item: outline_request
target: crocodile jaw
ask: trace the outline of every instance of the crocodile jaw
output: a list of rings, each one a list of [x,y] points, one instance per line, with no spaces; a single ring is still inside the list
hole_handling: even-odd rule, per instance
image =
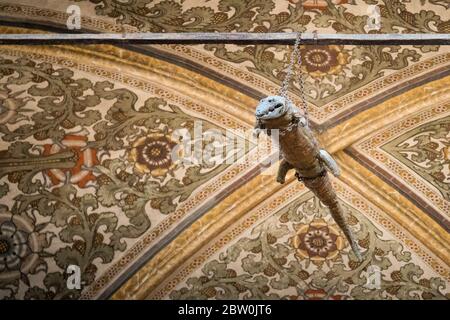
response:
[[[288,107],[286,101],[286,99],[280,96],[270,96],[261,100],[256,109],[255,115],[257,119],[264,120],[276,119],[281,117],[288,111]]]

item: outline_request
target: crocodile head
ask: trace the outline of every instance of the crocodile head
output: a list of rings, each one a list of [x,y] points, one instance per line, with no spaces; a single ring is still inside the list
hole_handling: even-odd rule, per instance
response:
[[[257,106],[255,114],[257,119],[263,120],[267,120],[276,119],[281,117],[286,114],[289,109],[289,103],[287,99],[283,97],[279,96],[270,96],[261,100]]]

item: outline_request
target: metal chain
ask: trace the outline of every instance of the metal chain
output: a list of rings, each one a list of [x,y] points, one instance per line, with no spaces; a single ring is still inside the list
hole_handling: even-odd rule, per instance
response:
[[[298,32],[297,35],[295,42],[294,47],[291,53],[290,58],[289,65],[288,65],[286,74],[281,87],[279,95],[285,98],[288,98],[287,94],[291,78],[293,73],[293,69],[295,61],[295,57],[298,56],[299,46],[301,38],[301,34],[302,33]]]
[[[302,60],[301,51],[299,48],[297,56],[298,62],[297,60],[298,72],[298,79],[300,92],[300,96],[302,104],[301,108],[303,109],[305,119],[308,126],[309,126],[309,122],[308,107],[305,94],[305,81],[301,67],[302,67]]]
[[[298,80],[300,88],[300,96],[302,104],[301,108],[304,109],[303,110],[307,125],[309,125],[308,109],[305,94],[305,84],[302,69],[301,71],[302,60],[300,48],[301,32],[298,31],[294,47],[291,53],[290,60],[287,70],[287,72],[282,84],[279,95],[287,99],[288,99],[288,91],[290,82],[292,75],[296,70],[293,70],[295,62],[297,62],[298,68]]]

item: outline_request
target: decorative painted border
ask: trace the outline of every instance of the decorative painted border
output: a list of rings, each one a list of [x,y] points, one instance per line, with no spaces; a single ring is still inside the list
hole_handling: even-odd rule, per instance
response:
[[[233,241],[246,230],[255,225],[275,212],[286,206],[306,191],[302,184],[295,181],[290,183],[285,187],[274,195],[250,211],[242,218],[215,238],[214,240],[200,250],[185,263],[179,266],[176,271],[170,275],[151,292],[147,296],[148,299],[165,299],[168,293],[197,269],[213,255],[225,246]],[[351,206],[365,214],[372,220],[389,232],[402,243],[423,259],[426,264],[446,279],[450,281],[450,268],[444,267],[428,252],[422,248],[420,243],[411,237],[387,214],[376,207],[347,185],[337,179],[333,179],[333,185],[341,199]]]
[[[400,70],[391,72],[365,86],[338,98],[321,107],[308,103],[312,124],[320,131],[336,125],[365,110],[389,98],[425,83],[445,76],[450,74],[450,54],[444,45],[440,50],[441,54],[434,55]],[[279,90],[279,86],[264,78],[199,50],[194,46],[174,45],[164,45],[160,46],[129,46],[128,49],[137,51],[184,67],[211,78],[236,90],[240,90],[249,96],[258,99],[270,94],[276,94]],[[8,20],[20,19],[25,15],[34,22],[35,27],[42,28],[42,24],[61,26],[67,20],[67,14],[56,10],[44,9],[23,5],[5,4],[0,9],[8,15],[1,17]],[[101,18],[88,16],[83,18],[82,25],[89,29],[116,32],[136,32],[136,28],[118,25],[107,20],[113,20],[106,17]],[[52,17],[52,23],[42,22],[41,16]],[[296,95],[290,95],[294,102],[299,105],[300,101]]]
[[[247,213],[262,203],[267,200],[266,195],[284,192],[285,187],[275,183],[275,177],[264,176],[257,176],[224,200],[219,205],[197,221],[166,247],[135,274],[113,295],[113,299],[144,299],[191,257],[196,257],[202,248],[212,243],[213,239],[221,234],[233,224],[247,217]],[[342,170],[340,180],[359,194],[364,194],[367,201],[392,218],[391,222],[402,229],[409,238],[414,237],[420,242],[426,257],[430,256],[437,257],[429,261],[430,267],[436,270],[442,270],[441,265],[450,266],[450,259],[448,252],[450,248],[450,235],[426,215],[395,190],[371,173],[367,168],[363,167],[343,152],[339,152],[334,155]],[[418,244],[409,240],[405,243],[414,248],[419,248]],[[286,185],[295,180],[290,176]],[[251,191],[251,196],[245,196]],[[301,188],[302,184],[296,184]]]
[[[387,182],[393,185],[425,212],[429,213],[445,230],[450,231],[450,217],[445,214],[450,214],[450,203],[443,198],[431,185],[421,178],[417,178],[417,174],[380,148],[380,146],[400,135],[413,129],[418,126],[447,115],[450,114],[450,99],[437,105],[434,105],[393,123],[386,128],[376,131],[367,137],[356,143],[347,149],[347,153],[364,165],[370,169]],[[402,177],[400,180],[396,177]]]
[[[124,299],[144,299],[149,291],[153,289],[155,285],[161,282],[169,275],[173,273],[176,268],[188,258],[195,255],[198,249],[211,242],[212,238],[220,233],[238,220],[250,210],[267,199],[267,194],[271,194],[275,193],[283,187],[275,182],[274,176],[266,175],[258,175],[236,190],[194,223],[149,261],[135,274],[114,294],[113,298]],[[287,181],[292,181],[294,177],[290,177]]]
[[[375,80],[363,87],[338,98],[331,102],[321,107],[308,103],[309,113],[311,119],[316,125],[319,130],[333,126],[349,118],[353,115],[369,108],[395,95],[400,94],[425,82],[439,78],[449,74],[450,56],[450,52],[443,52],[445,53],[431,57],[402,69]],[[252,88],[257,88],[264,95],[278,94],[279,86],[255,74],[238,68],[213,56],[204,53],[191,46],[177,45],[160,45],[162,46],[155,46],[168,54],[173,54],[180,58],[185,60],[200,61],[205,64],[218,73],[229,75],[231,79],[243,83]],[[300,105],[301,102],[298,96],[290,94],[294,104]]]
[[[414,113],[426,108],[431,105],[437,105],[450,98],[450,76],[447,77],[427,83],[427,84],[410,90],[381,103],[373,108],[362,112],[356,115],[335,127],[329,129],[322,134],[319,138],[328,151],[333,153],[346,148],[360,141],[372,133],[385,127],[394,122],[405,118]]]
[[[15,57],[24,56],[37,60],[44,61],[65,67],[69,67],[80,71],[85,72],[136,88],[143,91],[163,97],[171,102],[181,105],[184,110],[202,117],[224,128],[249,129],[250,127],[247,123],[234,119],[220,110],[212,110],[203,103],[199,103],[188,97],[180,97],[172,89],[165,89],[159,84],[143,80],[137,76],[129,76],[123,72],[108,70],[108,66],[117,65],[117,61],[106,63],[93,59],[94,53],[89,50],[77,50],[64,47],[26,47],[8,47],[0,47],[0,54]],[[186,218],[189,212],[192,213],[209,198],[219,201],[223,195],[216,195],[219,190],[226,193],[237,186],[231,182],[236,180],[241,184],[248,180],[253,173],[254,163],[251,158],[228,168],[214,179],[205,185],[200,190],[196,190],[190,198],[180,206],[177,211],[156,225],[138,240],[89,287],[82,293],[82,298],[94,298],[122,272],[153,243],[172,228],[174,224]],[[81,61],[91,61],[85,64]],[[161,65],[160,61],[154,62]],[[170,73],[165,76],[170,78]],[[99,49],[95,47],[91,49]]]
[[[367,200],[384,212],[389,213],[393,220],[407,232],[423,244],[430,252],[441,260],[446,265],[450,266],[450,257],[448,253],[450,250],[450,234],[424,212],[402,195],[402,193],[385,182],[381,179],[368,168],[363,166],[344,151],[340,151],[334,155],[342,170],[340,178],[343,182],[359,193],[364,195]]]

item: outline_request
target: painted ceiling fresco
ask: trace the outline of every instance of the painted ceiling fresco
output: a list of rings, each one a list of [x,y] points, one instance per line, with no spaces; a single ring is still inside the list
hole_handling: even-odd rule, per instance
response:
[[[450,14],[447,1],[333,1],[329,0],[307,1],[302,9],[300,1],[238,1],[234,0],[210,1],[174,1],[98,0],[57,1],[39,1],[43,4],[37,9],[33,1],[21,0],[2,4],[0,10],[8,21],[25,15],[29,21],[52,27],[64,25],[67,19],[66,9],[69,4],[78,4],[83,14],[82,26],[86,29],[113,32],[133,32],[142,31],[159,32],[214,31],[235,32],[250,31],[254,32],[301,31],[316,31],[326,33],[359,33],[372,32],[391,33],[450,32]],[[303,71],[307,72],[306,95],[309,101],[311,118],[318,128],[324,129],[405,89],[405,83],[412,82],[408,85],[418,85],[431,78],[440,77],[448,73],[448,48],[436,46],[332,46],[323,47],[309,46],[304,48]],[[193,46],[177,45],[153,46],[140,46],[138,50],[157,57],[186,66],[258,99],[270,93],[276,93],[284,77],[289,52],[286,46],[260,45],[244,46],[214,44]],[[369,5],[378,4],[381,17],[381,29],[371,30],[368,26]],[[298,94],[298,80],[292,79],[292,90],[294,101]]]
[[[261,97],[278,92],[290,52],[288,46],[260,45],[178,45],[0,46],[0,299],[184,299],[450,299],[450,48],[445,46],[302,46],[304,77],[311,121],[322,145],[332,153],[341,166],[342,175],[332,181],[363,253],[364,262],[355,261],[348,244],[323,205],[291,175],[283,186],[276,183],[273,171],[277,163],[268,168],[260,161],[263,154],[244,133],[252,131],[254,108]],[[62,0],[58,1],[4,0],[0,2],[1,33],[50,32],[65,31],[68,5],[80,6],[82,31],[120,32],[315,31],[326,33],[407,33],[450,32],[450,3],[445,0],[395,1],[343,0],[291,1],[181,0],[177,1],[125,0]],[[172,136],[181,129],[203,147],[205,142],[195,140],[196,124],[202,123],[202,132],[212,130],[225,138],[241,139],[248,147],[241,153],[237,145],[227,151],[237,160],[229,163],[173,161],[168,152],[177,145],[183,158],[182,140]],[[67,285],[69,264],[81,268],[82,289],[70,289]],[[379,5],[382,26],[378,31],[367,26],[371,5]],[[293,79],[290,96],[299,102],[298,79]]]

